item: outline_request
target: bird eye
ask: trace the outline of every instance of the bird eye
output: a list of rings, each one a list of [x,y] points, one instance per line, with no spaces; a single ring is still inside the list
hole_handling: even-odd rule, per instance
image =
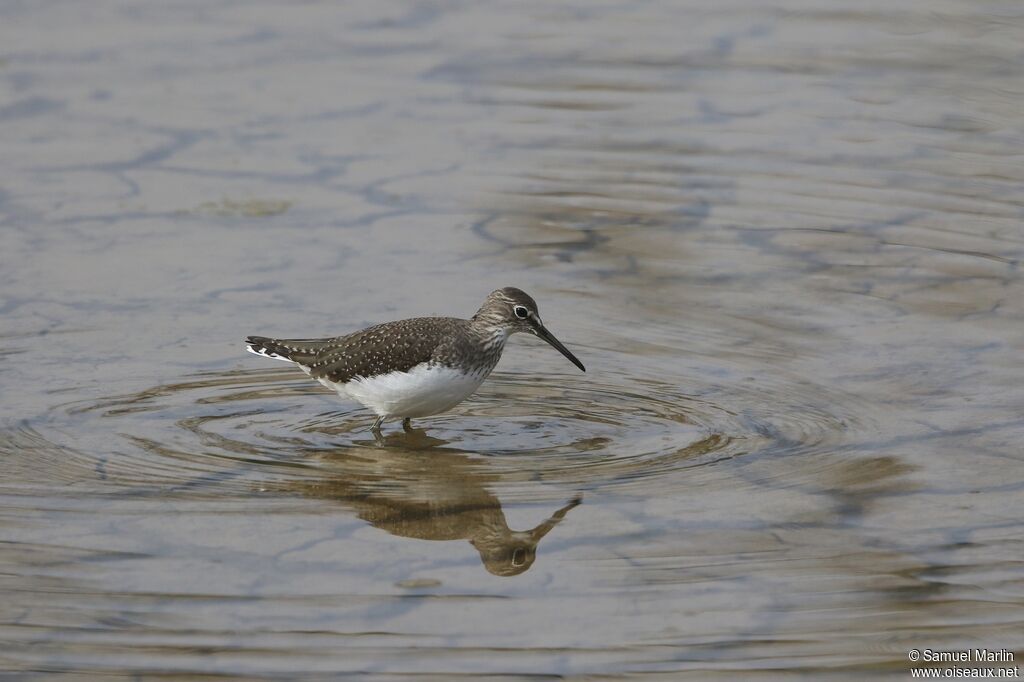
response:
[[[513,311],[517,318],[522,319],[526,319],[528,316],[528,310],[523,306],[515,306]]]

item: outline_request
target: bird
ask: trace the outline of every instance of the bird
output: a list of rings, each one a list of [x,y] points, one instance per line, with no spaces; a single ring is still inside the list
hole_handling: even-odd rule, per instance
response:
[[[356,401],[378,415],[370,430],[379,438],[382,425],[386,419],[400,418],[405,429],[411,428],[411,419],[431,416],[448,411],[473,394],[497,365],[509,337],[516,333],[529,333],[547,342],[583,372],[586,367],[544,326],[535,300],[519,288],[505,287],[491,292],[471,319],[447,317],[422,317],[382,323],[343,336],[311,339],[278,339],[261,336],[247,336],[247,350],[257,355],[293,363],[306,374],[342,397]]]

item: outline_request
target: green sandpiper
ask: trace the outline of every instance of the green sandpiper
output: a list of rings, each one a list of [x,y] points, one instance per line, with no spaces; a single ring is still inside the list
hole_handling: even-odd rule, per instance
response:
[[[543,325],[535,300],[520,289],[508,287],[492,291],[472,319],[444,317],[423,317],[383,323],[344,336],[315,339],[275,339],[251,335],[247,339],[248,350],[258,355],[294,363],[308,375],[345,398],[353,399],[377,414],[372,430],[377,435],[385,418],[402,418],[404,428],[410,428],[410,419],[439,414],[449,410],[473,394],[495,367],[511,333],[528,332],[546,341],[584,372],[586,367]]]

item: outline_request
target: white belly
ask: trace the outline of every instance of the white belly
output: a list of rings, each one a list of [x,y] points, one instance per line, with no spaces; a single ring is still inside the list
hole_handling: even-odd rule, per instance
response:
[[[355,379],[345,384],[339,384],[320,378],[321,383],[344,396],[357,401],[380,416],[395,417],[424,417],[447,411],[475,392],[490,371],[467,374],[455,369],[439,366],[429,366],[425,363],[416,366],[408,372],[395,372],[370,378]]]

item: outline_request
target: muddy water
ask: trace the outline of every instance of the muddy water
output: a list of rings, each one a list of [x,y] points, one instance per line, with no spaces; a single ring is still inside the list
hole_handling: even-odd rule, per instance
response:
[[[1022,329],[1024,20],[1017,2],[792,3],[545,3],[16,3],[0,7],[0,586],[0,670],[43,674],[317,679],[355,672],[368,679],[628,675],[660,679],[909,676],[908,649],[1024,646],[1024,382]],[[312,336],[345,333],[377,321],[424,314],[470,315],[488,290],[511,284],[531,291],[550,327],[589,367],[583,375],[540,341],[514,338],[493,377],[471,401],[407,434],[393,424],[377,447],[366,410],[338,401],[295,371],[241,352],[245,334]]]

